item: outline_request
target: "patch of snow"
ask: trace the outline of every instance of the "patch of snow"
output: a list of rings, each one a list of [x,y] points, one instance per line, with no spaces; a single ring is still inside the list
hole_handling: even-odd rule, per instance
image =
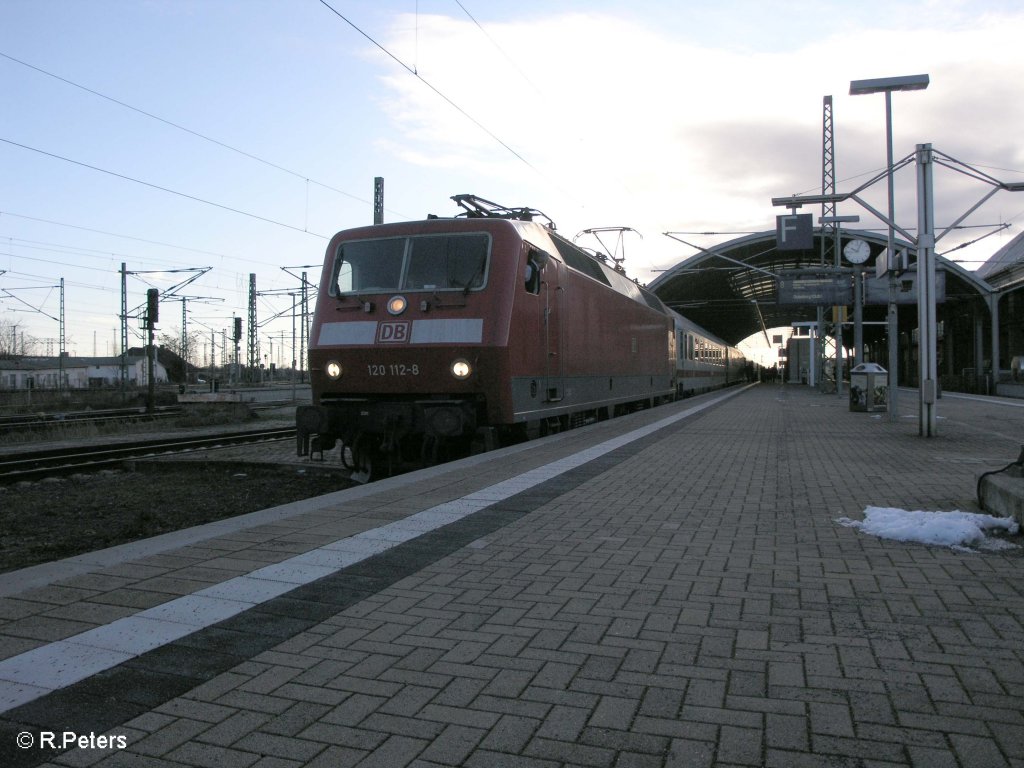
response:
[[[845,517],[836,520],[841,526],[857,528],[865,533],[882,538],[951,547],[963,551],[974,551],[971,547],[992,551],[1018,548],[1015,544],[988,536],[987,531],[1002,530],[1011,535],[1019,533],[1019,526],[1014,519],[981,514],[957,511],[947,512],[909,511],[900,509],[869,506],[865,508],[864,519],[860,521]]]

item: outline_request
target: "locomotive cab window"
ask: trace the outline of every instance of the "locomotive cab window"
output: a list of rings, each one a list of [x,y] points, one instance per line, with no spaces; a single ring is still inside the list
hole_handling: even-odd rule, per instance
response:
[[[463,235],[431,235],[344,242],[340,247],[336,258],[332,288],[334,294],[387,292],[401,290],[410,291],[479,290],[486,284],[490,246],[490,237],[483,233]]]
[[[410,249],[407,272],[403,288],[407,290],[462,290],[467,291],[480,289],[485,283],[488,259],[489,239],[485,234],[471,235],[416,237],[410,238]]]
[[[335,277],[333,284],[336,293],[346,293],[364,291],[390,291],[398,288],[404,260],[405,238],[345,242],[341,245],[335,265]]]

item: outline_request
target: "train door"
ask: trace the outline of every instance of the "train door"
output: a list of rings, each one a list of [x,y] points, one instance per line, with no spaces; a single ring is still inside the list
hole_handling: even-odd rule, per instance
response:
[[[562,400],[564,391],[564,368],[565,364],[563,323],[564,319],[564,267],[557,259],[548,256],[542,270],[541,292],[544,299],[543,305],[544,319],[544,342],[546,353],[545,376],[545,402],[557,402]]]
[[[678,375],[678,365],[677,332],[673,323],[668,332],[668,356],[670,384],[674,393],[678,394],[678,388],[679,384]]]

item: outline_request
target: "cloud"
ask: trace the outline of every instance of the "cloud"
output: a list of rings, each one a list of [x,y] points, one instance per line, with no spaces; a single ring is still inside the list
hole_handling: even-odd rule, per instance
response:
[[[468,20],[434,16],[397,19],[389,44],[405,62],[415,62],[418,75],[492,133],[490,137],[418,79],[398,71],[382,80],[396,133],[389,143],[405,162],[477,173],[494,196],[509,192],[520,203],[558,205],[551,217],[590,226],[625,223],[654,232],[668,229],[769,227],[775,214],[770,197],[821,190],[822,95],[834,93],[835,162],[840,186],[854,187],[885,166],[883,97],[850,97],[846,92],[849,80],[928,70],[933,83],[927,92],[895,95],[896,157],[912,152],[915,143],[926,140],[973,160],[1009,168],[1024,167],[1024,146],[1014,129],[1024,118],[1016,84],[1024,78],[1024,64],[1014,53],[1024,22],[1022,13],[965,17],[966,9],[948,8],[911,27],[886,29],[868,17],[835,35],[791,38],[791,48],[707,47],[633,16],[598,13],[555,14],[486,24],[487,36]],[[937,215],[951,221],[987,190],[966,190],[959,179],[937,194]],[[898,182],[901,215],[916,223],[912,167]],[[865,194],[884,209],[885,183]],[[609,216],[607,221],[583,220],[594,214]],[[865,211],[863,221],[879,224]]]

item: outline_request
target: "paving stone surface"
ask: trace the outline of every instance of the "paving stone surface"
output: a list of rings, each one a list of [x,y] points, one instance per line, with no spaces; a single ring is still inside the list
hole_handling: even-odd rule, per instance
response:
[[[918,510],[975,510],[976,475],[1014,460],[1024,439],[1024,407],[948,396],[939,401],[939,436],[919,437],[912,393],[900,394],[906,416],[891,424],[886,414],[851,413],[843,399],[796,387],[762,385],[608,452],[462,518],[44,698],[0,714],[0,764],[80,766],[435,766],[717,766],[913,766],[973,768],[1024,765],[1024,550],[972,551],[877,539],[835,522],[841,517],[859,518],[868,505]],[[0,598],[0,649],[8,658],[193,593],[331,542],[476,493],[694,405],[700,397],[451,467],[283,511],[279,518]],[[124,749],[14,750],[16,733],[67,730],[125,737]]]

